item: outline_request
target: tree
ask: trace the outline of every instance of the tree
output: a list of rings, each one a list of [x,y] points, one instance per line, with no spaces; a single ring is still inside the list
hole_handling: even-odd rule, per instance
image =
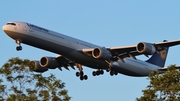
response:
[[[180,101],[180,73],[179,69],[177,69],[175,65],[172,65],[168,67],[166,72],[162,73],[163,72],[153,71],[148,77],[149,81],[150,79],[150,84],[147,86],[145,90],[142,90],[143,94],[143,96],[140,96],[142,97],[135,99],[138,101]]]
[[[9,59],[8,62],[3,65],[0,69],[0,76],[1,74],[3,78],[0,79],[0,100],[3,101],[3,100],[10,101],[39,101],[37,100],[46,101],[52,100],[53,101],[68,101],[72,98],[68,96],[68,92],[65,88],[65,83],[58,79],[52,74],[49,75],[51,76],[45,77],[41,74],[38,74],[33,72],[28,68],[36,68],[33,63],[29,60],[28,59],[12,58],[13,59]]]

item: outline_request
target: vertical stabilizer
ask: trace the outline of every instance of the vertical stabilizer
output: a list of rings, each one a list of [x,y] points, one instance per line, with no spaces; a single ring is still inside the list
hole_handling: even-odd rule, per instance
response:
[[[149,58],[146,62],[156,65],[162,67],[164,67],[166,60],[166,59],[168,52],[169,47],[164,48],[163,50],[155,52],[150,59]]]

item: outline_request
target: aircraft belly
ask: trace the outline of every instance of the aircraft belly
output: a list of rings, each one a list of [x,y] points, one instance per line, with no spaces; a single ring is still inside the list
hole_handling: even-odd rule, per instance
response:
[[[136,60],[132,60],[132,58],[128,58],[126,59],[125,57],[124,62],[120,61],[114,62],[113,65],[113,69],[119,72],[120,73],[131,76],[148,76],[148,75],[152,70],[149,69],[147,64],[140,63]]]
[[[103,61],[98,59],[93,59],[95,58],[85,55],[85,54],[78,51],[74,51],[70,53],[71,54],[66,55],[66,57],[72,60],[75,60],[76,63],[79,63],[85,66],[87,66],[91,68],[98,69],[105,69],[109,66],[108,65],[107,63]]]
[[[25,34],[18,34],[19,36],[18,35],[19,39],[20,39],[23,41],[21,42],[35,47],[49,51],[54,53],[67,55],[68,54],[72,52],[74,50],[65,46],[60,44],[54,43],[45,39],[40,38],[32,36],[33,35]]]

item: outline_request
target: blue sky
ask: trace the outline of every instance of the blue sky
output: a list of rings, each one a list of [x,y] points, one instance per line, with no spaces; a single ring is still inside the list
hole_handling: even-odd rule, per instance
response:
[[[180,39],[180,1],[176,0],[172,1],[164,0],[153,1],[139,0],[76,0],[43,1],[45,0],[30,1],[18,0],[19,1],[11,0],[3,0],[0,4],[0,27],[10,21],[22,21],[31,23],[48,29],[68,35],[88,42],[102,46],[121,46],[134,45],[141,41],[150,42],[159,42],[165,40],[175,40]],[[90,78],[86,81],[81,81],[75,76],[76,70],[72,70],[68,71],[64,69],[61,73],[58,69],[49,71],[43,74],[48,76],[50,72],[54,74],[60,79],[66,83],[66,88],[69,92],[69,95],[73,97],[71,101],[134,101],[136,97],[140,97],[142,94],[141,90],[145,89],[149,82],[146,77],[139,78],[120,75],[111,77],[108,72],[101,76],[95,77],[92,76],[92,71],[94,70],[84,67],[84,71]],[[23,50],[18,53],[15,49],[16,45],[14,41],[10,38],[0,29],[1,58],[0,65],[2,65],[9,59],[13,57],[19,57],[23,59],[39,60],[43,56],[56,56],[58,55],[40,49],[29,46],[23,44]],[[175,46],[170,49],[167,60],[166,65],[175,64],[180,65],[179,61],[180,59],[180,53],[179,55],[180,46]],[[139,59],[145,60],[148,59],[144,56],[140,56]]]

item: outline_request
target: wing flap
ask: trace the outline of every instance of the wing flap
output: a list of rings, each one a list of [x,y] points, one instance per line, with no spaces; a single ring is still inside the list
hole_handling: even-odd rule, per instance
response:
[[[74,63],[70,60],[66,58],[65,57],[60,55],[61,56],[57,56],[56,59],[58,62],[60,66],[58,68],[62,71],[61,67],[62,68],[63,67],[68,70],[69,70],[68,66],[69,66],[73,69],[76,69],[74,68],[75,64],[76,63]]]
[[[107,47],[107,49],[114,52],[114,53],[118,53],[118,54],[126,52],[136,51],[136,45],[131,45],[133,46],[127,46],[113,47]]]

